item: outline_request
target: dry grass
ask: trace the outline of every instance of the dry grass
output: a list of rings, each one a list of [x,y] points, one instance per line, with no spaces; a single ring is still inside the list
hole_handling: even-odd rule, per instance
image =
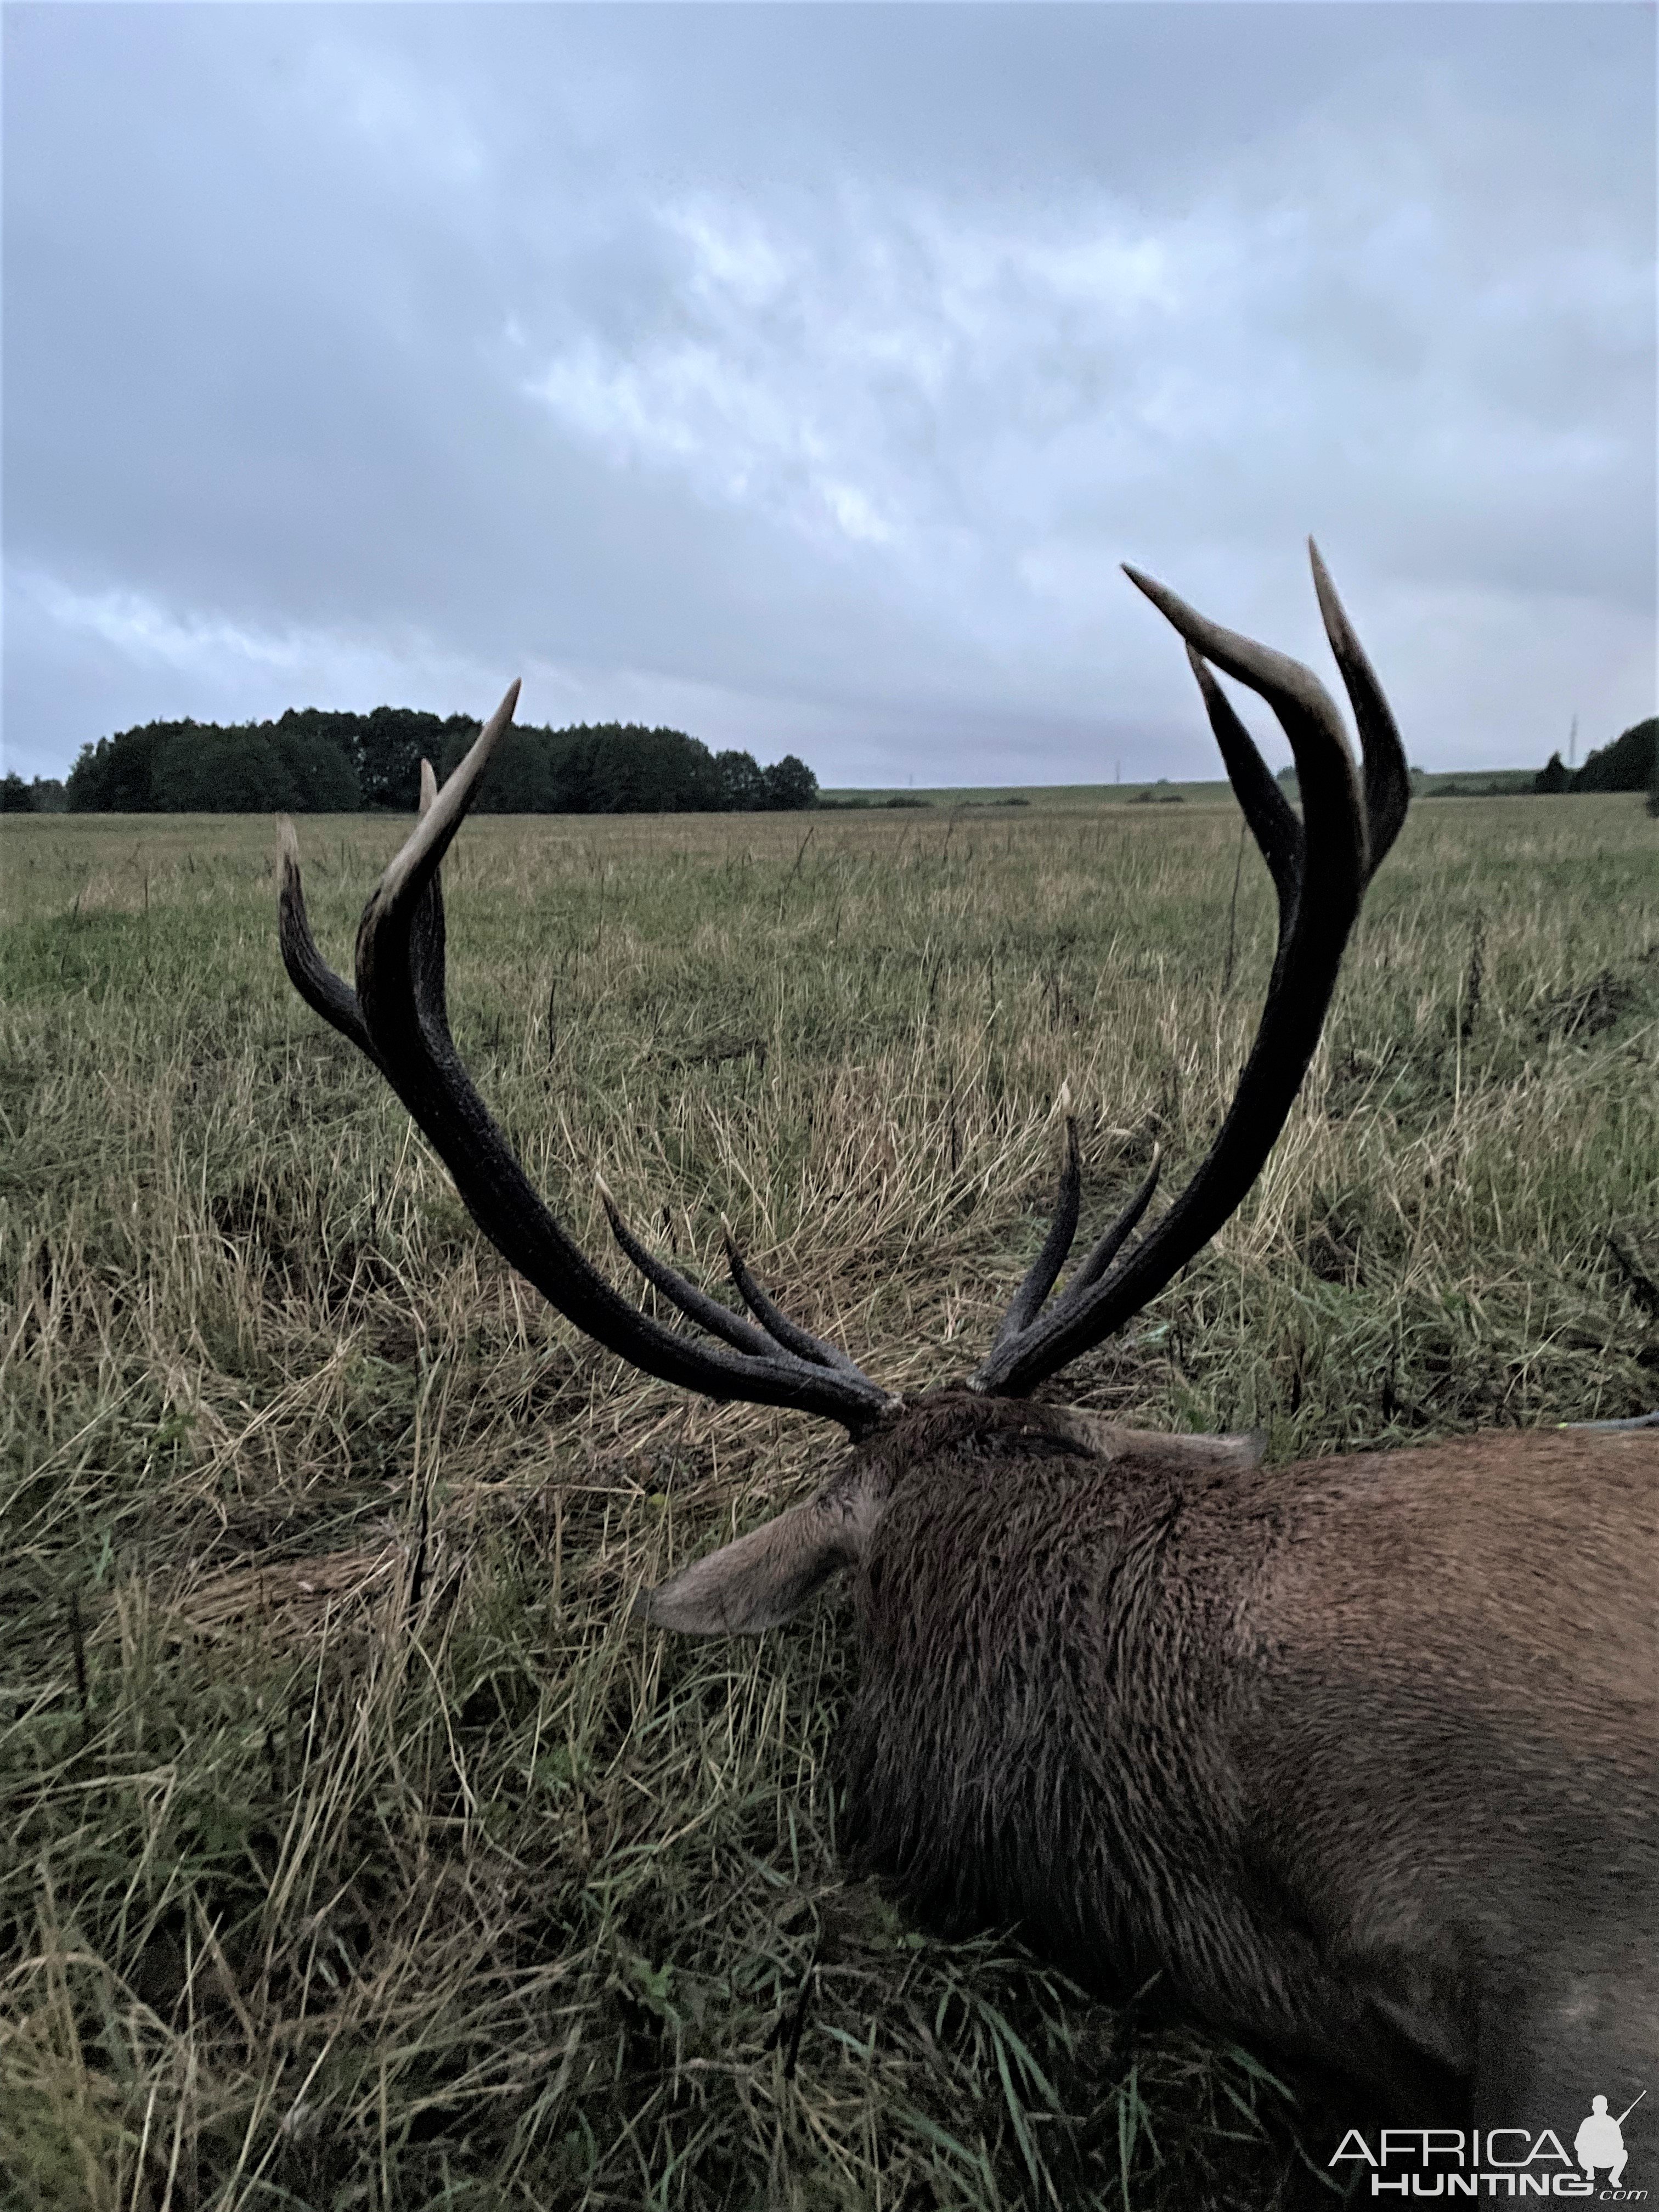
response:
[[[791,1416],[690,1403],[582,1346],[482,1248],[440,1170],[368,1069],[293,998],[276,962],[270,829],[261,822],[22,818],[0,824],[6,1005],[0,1035],[0,1279],[4,1281],[0,1822],[0,2189],[27,2207],[459,2206],[866,2207],[1268,2205],[1310,2184],[1295,2137],[1324,2138],[1243,2054],[1135,2031],[995,1937],[951,1948],[911,1936],[876,1896],[837,1884],[827,1744],[854,1660],[839,1605],[752,1645],[689,1646],[629,1625],[634,1589],[800,1492],[835,1449],[834,1433]],[[722,1209],[802,1316],[900,1387],[965,1370],[1041,1231],[1062,1081],[1080,1105],[1095,1210],[1121,1194],[1154,1135],[1189,1164],[1212,1128],[1250,1025],[1271,947],[1266,880],[1247,866],[1226,985],[1237,815],[1186,808],[846,817],[791,819],[474,823],[449,866],[453,1001],[463,1050],[554,1202],[601,1253],[593,1165],[662,1243],[709,1266]],[[1634,1252],[1651,1251],[1659,1123],[1659,868],[1639,801],[1577,798],[1422,805],[1374,891],[1322,1052],[1288,1133],[1247,1210],[1129,1335],[1079,1365],[1074,1395],[1160,1425],[1268,1427],[1278,1456],[1468,1426],[1635,1412],[1659,1398],[1659,1319]],[[306,825],[313,915],[337,955],[397,826],[356,820]]]

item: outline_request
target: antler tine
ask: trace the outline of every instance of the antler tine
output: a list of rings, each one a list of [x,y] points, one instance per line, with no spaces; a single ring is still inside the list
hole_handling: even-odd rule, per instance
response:
[[[1097,1280],[1073,1282],[1056,1305],[1015,1335],[1002,1334],[969,1382],[976,1389],[1021,1395],[1121,1326],[1155,1296],[1233,1212],[1253,1183],[1289,1112],[1317,1042],[1346,941],[1370,872],[1367,816],[1340,714],[1325,686],[1303,665],[1210,621],[1156,581],[1129,568],[1127,574],[1186,640],[1220,746],[1246,818],[1272,868],[1279,898],[1280,943],[1257,1032],[1224,1120],[1203,1162],[1154,1229]],[[1303,799],[1303,823],[1292,841],[1277,805],[1267,799],[1261,758],[1231,712],[1216,714],[1218,687],[1205,682],[1201,662],[1210,661],[1258,693],[1271,708],[1292,745]],[[1338,623],[1345,640],[1345,677],[1382,696],[1368,668],[1353,662],[1345,617],[1330,592],[1326,622]],[[1385,738],[1373,713],[1382,829],[1388,830],[1390,781]],[[1098,1245],[1081,1273],[1097,1267]]]
[[[1309,547],[1315,586],[1327,635],[1353,709],[1364,758],[1368,836],[1368,880],[1374,874],[1395,841],[1404,821],[1410,798],[1409,769],[1395,720],[1369,660],[1352,629],[1316,543],[1310,538]]]
[[[513,720],[521,684],[515,678],[469,750],[442,787],[438,787],[428,763],[422,761],[421,813],[417,826],[388,866],[366,906],[359,933],[359,965],[364,940],[384,932],[389,943],[398,938],[410,908],[422,889],[434,879],[442,860],[471,805],[496,745]],[[428,799],[428,776],[432,776],[431,795]],[[360,973],[359,996],[363,996]]]
[[[791,1319],[763,1290],[751,1273],[738,1245],[731,1224],[723,1217],[722,1228],[729,1273],[740,1296],[771,1337],[785,1349],[811,1363],[846,1373],[859,1373],[854,1364],[838,1347],[819,1338]]]
[[[446,998],[446,925],[440,872],[435,868],[415,902],[410,942],[410,968],[418,1017],[435,1050],[453,1052],[448,1032]],[[420,783],[417,809],[419,820],[425,821],[437,800],[439,787],[431,763],[423,757],[420,763]]]
[[[617,1243],[640,1273],[692,1319],[738,1349],[764,1356],[774,1353],[777,1346],[763,1330],[707,1294],[680,1273],[657,1257],[631,1232],[603,1177],[596,1175],[596,1187]]]
[[[758,1327],[705,1293],[681,1273],[651,1252],[629,1230],[602,1176],[595,1176],[598,1191],[617,1243],[641,1273],[690,1317],[738,1349],[763,1356],[773,1356],[781,1348],[817,1364],[857,1376],[862,1372],[839,1348],[819,1339],[789,1319],[758,1286],[738,1250],[729,1223],[721,1222],[729,1267],[737,1289],[764,1326]]]
[[[365,1026],[356,993],[324,959],[311,929],[304,896],[298,839],[292,819],[285,815],[278,821],[279,893],[279,945],[289,978],[308,1005],[354,1043],[378,1068],[380,1060]],[[443,921],[441,899],[435,874],[428,890],[435,912],[425,920],[417,935],[429,990],[441,1005],[443,994]],[[424,818],[437,796],[437,781],[429,761],[421,759],[418,812]]]
[[[1161,584],[1126,563],[1123,571],[1176,628],[1193,651],[1258,693],[1271,708],[1291,744],[1304,799],[1303,853],[1311,845],[1311,823],[1316,814],[1335,828],[1363,869],[1365,824],[1358,798],[1352,759],[1340,712],[1323,683],[1302,663],[1211,621]],[[1252,804],[1240,799],[1253,831],[1257,828]],[[1252,742],[1249,751],[1259,761]]]
[[[1021,1284],[999,1328],[992,1348],[994,1354],[1027,1328],[1042,1309],[1073,1243],[1079,1215],[1080,1165],[1074,1116],[1066,1116],[1066,1152],[1051,1227],[1042,1249]],[[1064,1294],[1050,1310],[1049,1318],[1058,1318],[1074,1310],[1088,1288],[1098,1279],[1138,1224],[1156,1191],[1160,1174],[1160,1147],[1154,1146],[1149,1174],[1075,1270]]]
[[[993,1346],[994,1352],[1029,1326],[1045,1303],[1073,1247],[1079,1223],[1080,1206],[1080,1164],[1075,1118],[1068,1113],[1065,1122],[1066,1150],[1051,1224],[1042,1245],[1016,1292],[1000,1325]]]
[[[283,815],[278,821],[279,894],[278,898],[279,945],[283,964],[297,992],[312,1008],[380,1066],[379,1056],[366,1029],[356,992],[325,960],[313,935],[304,896],[298,839],[292,819]]]
[[[1267,864],[1277,893],[1280,937],[1287,931],[1300,888],[1304,848],[1304,827],[1265,762],[1249,732],[1199,652],[1189,641],[1186,650],[1231,781],[1251,832]]]
[[[450,1036],[444,994],[444,919],[438,872],[517,704],[515,683],[456,771],[441,788],[423,763],[421,819],[369,897],[358,932],[356,994],[321,962],[306,921],[291,827],[284,838],[281,924],[289,971],[307,1001],[360,1045],[386,1078],[442,1158],[469,1212],[500,1252],[575,1325],[608,1349],[660,1379],[715,1397],[786,1406],[833,1419],[858,1436],[892,1413],[899,1402],[838,1353],[828,1363],[781,1347],[653,1260],[622,1225],[607,1194],[607,1209],[626,1253],[682,1309],[725,1342],[692,1339],[636,1308],[597,1271],[543,1203],[472,1085]]]
[[[1139,1222],[1157,1190],[1161,1171],[1161,1147],[1155,1144],[1147,1176],[1075,1271],[1054,1310],[1056,1316],[1073,1310],[1085,1291],[1099,1279]]]

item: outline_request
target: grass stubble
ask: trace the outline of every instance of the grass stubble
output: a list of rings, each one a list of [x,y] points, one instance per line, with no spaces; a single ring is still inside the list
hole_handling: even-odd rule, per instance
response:
[[[1196,2034],[1156,2031],[1089,2001],[1005,1936],[942,1945],[836,1875],[830,1735],[855,1663],[843,1600],[756,1642],[682,1643],[629,1623],[635,1590],[802,1493],[838,1449],[834,1430],[793,1415],[689,1401],[582,1342],[486,1248],[397,1102],[291,993],[276,957],[271,830],[262,819],[9,819],[0,837],[0,2193],[25,2207],[714,2207],[1269,2206],[1309,2192],[1334,2143],[1315,2089]],[[1271,953],[1271,894],[1252,859],[1234,904],[1236,811],[1099,808],[1004,816],[473,821],[447,863],[451,1003],[462,1052],[557,1211],[603,1255],[598,1165],[640,1229],[714,1280],[724,1211],[769,1285],[892,1387],[917,1388],[971,1366],[1041,1232],[1057,1159],[1056,1099],[1070,1083],[1097,1217],[1122,1195],[1158,1137],[1178,1176],[1208,1141],[1253,1025]],[[1073,1370],[1063,1394],[1158,1427],[1268,1429],[1273,1457],[1644,1409],[1659,1399],[1655,1178],[1659,1139],[1659,868],[1638,801],[1578,797],[1419,805],[1369,899],[1322,1047],[1286,1133],[1243,1212],[1129,1332]],[[302,824],[312,914],[337,961],[403,824],[356,818]]]

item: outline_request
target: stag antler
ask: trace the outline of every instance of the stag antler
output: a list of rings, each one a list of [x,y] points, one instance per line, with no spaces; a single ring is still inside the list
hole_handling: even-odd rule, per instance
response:
[[[1258,1030],[1226,1117],[1203,1163],[1154,1228],[1115,1267],[1110,1265],[1150,1203],[1158,1177],[1158,1155],[1141,1188],[1085,1259],[1057,1302],[1043,1310],[1076,1234],[1079,1174],[1074,1126],[1067,1124],[1066,1154],[1052,1228],[970,1386],[984,1392],[1020,1396],[1123,1325],[1143,1308],[1232,1214],[1255,1181],[1291,1109],[1322,1026],[1346,945],[1368,883],[1396,836],[1407,811],[1410,777],[1393,716],[1311,539],[1312,572],[1326,631],[1355,714],[1364,760],[1363,799],[1339,709],[1319,679],[1300,663],[1210,622],[1161,585],[1126,565],[1126,574],[1182,635],[1230,778],[1275,884],[1279,913],[1278,950]],[[1291,743],[1304,810],[1299,822],[1206,664],[1211,661],[1267,702]]]
[[[544,1205],[475,1089],[449,1035],[445,993],[444,921],[439,866],[476,794],[494,748],[511,722],[520,686],[515,682],[465,757],[441,789],[423,761],[421,820],[370,896],[357,933],[356,992],[322,958],[307,923],[294,825],[281,823],[279,926],[283,963],[301,997],[370,1058],[434,1146],[474,1220],[506,1258],[581,1331],[644,1371],[714,1398],[784,1406],[836,1419],[857,1437],[896,1410],[899,1401],[862,1373],[848,1357],[788,1320],[757,1286],[726,1230],[727,1255],[733,1281],[756,1322],[730,1310],[649,1253],[631,1236],[602,1182],[600,1195],[621,1249],[651,1283],[722,1343],[710,1344],[664,1324],[624,1299],[593,1267]]]

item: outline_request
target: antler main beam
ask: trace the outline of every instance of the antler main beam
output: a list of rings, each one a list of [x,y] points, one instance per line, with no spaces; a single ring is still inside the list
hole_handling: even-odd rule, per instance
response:
[[[1338,708],[1319,678],[1298,662],[1215,623],[1134,568],[1125,572],[1183,637],[1232,787],[1274,881],[1279,908],[1278,951],[1258,1030],[1224,1121],[1203,1163],[1154,1228],[1114,1267],[1109,1264],[1151,1200],[1158,1166],[1052,1307],[1044,1305],[1076,1232],[1079,1175],[1074,1131],[1070,1130],[1054,1226],[970,1387],[1019,1396],[1123,1325],[1158,1292],[1234,1212],[1255,1181],[1290,1111],[1322,1028],[1348,935],[1371,877],[1399,832],[1409,796],[1409,774],[1393,716],[1312,541],[1312,573],[1326,632],[1355,714],[1364,756],[1363,793]],[[1291,744],[1304,810],[1299,822],[1213,676],[1209,663],[1256,692],[1271,708]]]
[[[756,1322],[730,1311],[644,1249],[627,1230],[608,1191],[600,1193],[618,1243],[648,1280],[721,1342],[691,1337],[635,1307],[597,1271],[543,1202],[479,1096],[453,1045],[447,1014],[441,863],[477,791],[493,750],[511,722],[520,686],[515,682],[471,750],[441,790],[423,762],[422,818],[369,898],[358,930],[355,990],[323,960],[307,922],[294,825],[281,823],[280,942],[289,975],[307,1003],[367,1054],[438,1151],[472,1218],[507,1260],[582,1332],[642,1370],[713,1398],[785,1406],[835,1419],[858,1436],[896,1411],[898,1402],[841,1353],[789,1322],[756,1285],[726,1233],[732,1276]]]

